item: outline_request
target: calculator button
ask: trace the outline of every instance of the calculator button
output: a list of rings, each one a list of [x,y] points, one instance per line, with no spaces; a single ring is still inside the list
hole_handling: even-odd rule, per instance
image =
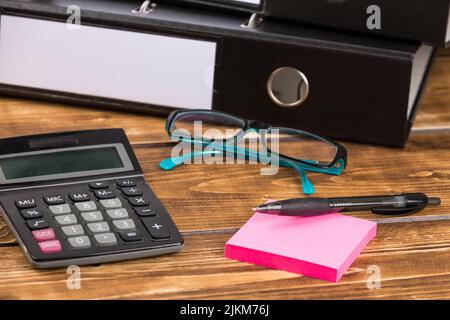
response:
[[[101,205],[106,209],[122,208],[122,204],[120,200],[121,199],[116,198],[112,199],[110,199],[100,200]]]
[[[30,220],[26,222],[28,226],[31,230],[36,230],[45,229],[49,227],[49,224],[44,220],[41,219],[37,220]]]
[[[135,181],[128,179],[122,179],[124,180],[120,180],[116,182],[117,185],[122,188],[128,187],[132,187],[136,186],[136,185]]]
[[[94,201],[88,201],[86,202],[81,202],[75,203],[76,208],[80,211],[93,211],[97,209],[97,207]]]
[[[136,227],[134,221],[131,219],[126,219],[122,220],[114,220],[113,223],[114,227],[119,231],[132,231],[136,229]]]
[[[147,217],[156,216],[156,212],[155,210],[150,208],[151,207],[137,207],[133,209],[137,215],[141,217]]]
[[[83,235],[84,233],[83,227],[81,225],[77,224],[77,225],[68,226],[64,226],[61,228],[64,234],[69,237],[72,236],[74,236]]]
[[[18,209],[24,209],[33,208],[37,206],[37,204],[34,198],[30,198],[30,199],[19,200],[15,201],[15,204]]]
[[[76,193],[71,193],[69,194],[69,198],[74,202],[81,202],[85,201],[90,200],[90,196],[89,193],[85,192],[74,192]]]
[[[122,188],[122,192],[124,195],[128,197],[133,196],[142,196],[143,194],[143,192],[139,189],[135,187],[130,187],[128,188]]]
[[[44,241],[52,240],[55,239],[55,234],[53,229],[49,228],[47,229],[45,229],[32,231],[32,234],[35,240],[39,242]]]
[[[103,216],[100,211],[96,211],[92,212],[85,212],[81,213],[82,218],[87,222],[92,222],[101,221],[103,220]]]
[[[146,199],[143,197],[133,197],[128,199],[129,203],[133,206],[149,206],[150,204],[150,202]]]
[[[106,211],[108,215],[111,219],[121,219],[128,218],[129,216],[127,210],[123,208],[119,209],[108,210]]]
[[[53,205],[64,204],[65,202],[64,197],[60,195],[48,195],[50,196],[45,196],[44,199],[45,203],[49,205]]]
[[[62,250],[61,246],[60,241],[56,240],[49,240],[51,241],[47,241],[39,242],[38,244],[42,253],[46,254],[57,253],[61,251]]]
[[[93,190],[100,189],[105,189],[109,187],[109,184],[105,182],[94,182],[89,184],[89,188]]]
[[[78,237],[72,237],[68,239],[68,241],[71,247],[75,249],[83,249],[91,247],[91,243],[88,237],[86,236],[80,236]]]
[[[159,218],[146,218],[142,220],[146,228],[150,234],[152,238],[157,239],[163,239],[170,238],[170,234],[168,230],[163,223]]]
[[[102,233],[110,231],[110,230],[109,226],[107,222],[100,222],[96,223],[91,223],[87,224],[88,229],[93,233]]]
[[[98,199],[111,199],[116,197],[115,192],[112,190],[98,190],[94,191],[95,195]]]
[[[65,214],[71,213],[71,209],[69,205],[70,204],[61,204],[63,205],[59,205],[49,206],[50,211],[54,214],[56,215]]]
[[[142,241],[142,235],[137,231],[130,231],[128,232],[120,232],[119,234],[121,238],[124,242],[135,242]]]
[[[61,225],[68,225],[75,224],[77,223],[77,219],[75,215],[73,214],[69,214],[71,215],[56,216],[55,218],[58,224]]]
[[[23,209],[25,210],[21,210],[21,214],[24,219],[30,219],[39,218],[43,216],[41,212],[37,209]]]
[[[94,235],[95,241],[96,241],[98,245],[102,246],[115,245],[117,244],[117,240],[114,234],[112,233],[106,233],[102,234],[98,234]]]

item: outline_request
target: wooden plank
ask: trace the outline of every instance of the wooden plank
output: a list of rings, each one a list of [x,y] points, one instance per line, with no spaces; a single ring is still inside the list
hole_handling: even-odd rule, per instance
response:
[[[437,55],[438,56],[450,56],[450,48],[438,48]]]
[[[67,105],[22,99],[4,97],[0,99],[0,111],[2,115],[0,118],[0,137],[8,137],[53,132],[109,128],[124,128],[129,138],[132,143],[145,143],[163,141],[167,141],[168,137],[164,130],[165,117],[156,117],[143,114],[130,113],[101,109]]]
[[[442,128],[450,129],[450,55],[436,59],[420,108],[415,121],[413,130],[419,129]]]
[[[214,299],[229,298],[256,299],[260,298],[273,299],[281,298],[288,299],[359,299],[380,298],[384,299],[429,298],[448,298],[450,293],[450,222],[427,222],[390,225],[380,225],[377,236],[357,259],[342,280],[336,284],[281,271],[273,270],[223,258],[224,244],[233,233],[186,235],[186,245],[184,250],[174,255],[93,266],[81,266],[81,290],[68,290],[66,284],[67,276],[65,268],[39,271],[31,269],[28,265],[18,247],[1,247],[2,264],[0,266],[0,299],[40,299],[44,298],[55,299],[66,298],[73,299],[124,298],[141,299],[145,298],[160,299]],[[379,266],[381,273],[381,288],[369,290],[367,285],[370,275],[368,268],[374,265]]]
[[[220,164],[215,165],[195,164],[185,165],[168,172],[162,170],[157,166],[163,158],[170,156],[170,146],[153,147],[141,146],[136,146],[135,151],[143,168],[148,182],[171,214],[180,230],[184,232],[235,229],[240,227],[252,215],[251,208],[271,198],[276,199],[303,197],[297,173],[290,169],[281,168],[275,176],[260,175],[263,166],[257,165]],[[447,149],[450,144],[450,134],[414,134],[407,146],[404,150],[345,143],[349,151],[349,165],[342,176],[332,176],[321,174],[309,174],[309,178],[315,184],[317,197],[330,197],[419,192],[441,197],[443,201],[441,207],[430,207],[415,216],[433,216],[450,215],[450,154]],[[384,216],[375,216],[369,212],[357,212],[354,216],[369,219],[384,219]],[[10,242],[14,239],[9,235],[0,241]],[[2,226],[0,232],[5,233],[7,228]]]

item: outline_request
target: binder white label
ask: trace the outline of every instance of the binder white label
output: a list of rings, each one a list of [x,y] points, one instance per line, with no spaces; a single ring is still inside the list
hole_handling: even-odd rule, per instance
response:
[[[190,39],[86,26],[78,28],[69,28],[65,23],[28,18],[2,15],[0,25],[0,82],[4,84],[58,91],[98,97],[102,97],[171,107],[184,108],[212,109],[215,58],[217,42]]]

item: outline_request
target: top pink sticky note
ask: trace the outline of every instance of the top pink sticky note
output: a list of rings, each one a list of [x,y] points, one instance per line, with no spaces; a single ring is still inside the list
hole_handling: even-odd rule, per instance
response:
[[[332,214],[309,217],[301,217],[283,216],[255,213],[247,222],[226,244],[225,256],[228,258],[301,274],[312,277],[334,282],[338,281],[368,243],[376,234],[376,223],[340,214]]]

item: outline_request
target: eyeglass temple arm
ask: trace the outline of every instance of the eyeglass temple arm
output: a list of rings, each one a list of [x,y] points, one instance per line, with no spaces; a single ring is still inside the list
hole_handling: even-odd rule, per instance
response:
[[[302,188],[302,192],[306,195],[310,195],[314,193],[315,191],[314,187],[310,180],[308,178],[304,169],[300,166],[298,166],[294,164],[292,167],[297,171],[300,177],[301,181]]]
[[[172,169],[177,166],[183,164],[187,160],[198,157],[206,155],[215,155],[222,154],[225,152],[218,150],[208,150],[210,151],[193,152],[182,155],[184,156],[166,158],[160,162],[160,168],[167,171]],[[314,187],[308,178],[303,167],[299,165],[291,164],[288,166],[293,168],[297,171],[299,175],[301,180],[302,190],[304,194],[309,195],[314,193]],[[246,149],[244,154],[243,150],[239,150],[239,153],[235,153],[239,156],[252,156],[251,155],[256,156],[258,155],[250,150]]]
[[[181,155],[183,156],[172,157],[164,159],[160,162],[160,168],[164,170],[170,170],[179,165],[184,164],[184,162],[191,159],[200,157],[206,155],[217,155],[222,154],[226,152],[232,152],[237,155],[242,157],[247,156],[253,159],[258,159],[258,153],[252,151],[247,149],[238,147],[223,145],[210,145],[211,150],[204,150],[196,152],[191,152]],[[222,150],[215,149],[214,150],[214,146],[219,148]]]
[[[214,155],[223,154],[223,151],[217,150],[211,150],[209,151],[190,152],[177,157],[171,157],[163,159],[160,163],[160,168],[166,171],[171,170],[176,167],[185,163],[185,161],[195,158],[201,157],[205,155]]]
[[[214,149],[210,150],[205,150],[197,152],[190,152],[178,157],[173,157],[167,158],[161,161],[160,164],[161,169],[166,170],[170,170],[190,159],[200,157],[204,155],[215,155],[222,154],[225,152],[232,152],[239,156],[243,157],[247,156],[251,159],[255,159],[257,160],[262,158],[266,161],[271,160],[265,157],[252,150],[240,147],[230,146],[220,146],[223,150],[218,150]],[[297,170],[302,169],[306,171],[330,174],[335,175],[340,175],[343,169],[343,165],[339,159],[340,166],[331,168],[325,169],[294,163],[290,161],[284,160],[280,157],[280,165],[284,167],[292,167]],[[307,162],[310,160],[303,160]],[[310,161],[311,163],[314,161]]]

